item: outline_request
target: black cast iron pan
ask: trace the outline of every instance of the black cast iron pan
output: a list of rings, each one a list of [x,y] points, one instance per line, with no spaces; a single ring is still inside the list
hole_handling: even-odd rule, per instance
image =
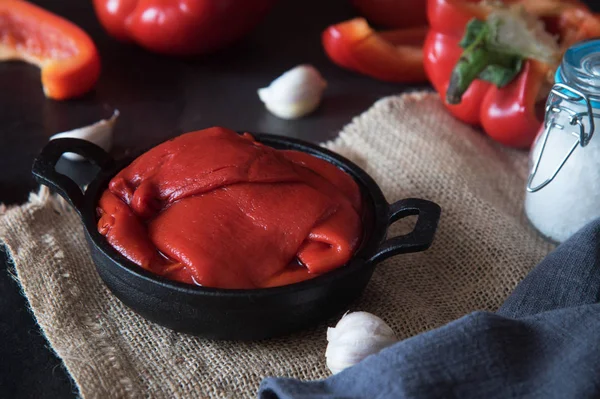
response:
[[[102,148],[86,141],[75,139],[58,139],[49,142],[35,161],[32,172],[38,182],[48,186],[67,200],[79,214],[84,225],[87,242],[98,273],[110,290],[126,305],[147,319],[177,331],[194,334],[213,339],[250,340],[267,338],[282,335],[312,325],[346,309],[351,302],[361,295],[377,264],[389,257],[401,254],[426,250],[432,243],[440,215],[440,207],[429,201],[411,198],[388,204],[379,187],[366,172],[348,160],[321,147],[291,138],[264,134],[255,134],[257,140],[273,148],[303,151],[328,161],[351,175],[358,184],[363,196],[366,212],[364,218],[365,231],[361,246],[346,265],[310,280],[275,288],[231,290],[196,286],[172,281],[153,274],[131,262],[111,247],[97,229],[96,204],[111,178],[133,159],[129,159],[117,164]],[[56,163],[65,152],[77,153],[98,166],[101,170],[84,192],[70,178],[55,171]],[[413,231],[407,235],[386,239],[389,224],[410,215],[419,215]]]

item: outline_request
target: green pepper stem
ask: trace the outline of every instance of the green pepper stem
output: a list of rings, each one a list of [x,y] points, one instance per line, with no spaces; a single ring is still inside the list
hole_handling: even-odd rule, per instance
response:
[[[490,63],[490,52],[480,43],[474,43],[465,50],[453,70],[450,79],[448,88],[446,94],[446,101],[450,104],[456,104],[460,103],[464,94],[472,83],[478,76]]]
[[[489,46],[491,31],[490,27],[487,23],[473,19],[468,25],[461,45],[465,48],[450,77],[449,85],[446,94],[446,102],[450,104],[459,104],[464,94],[475,79],[480,79],[488,81],[502,87],[510,82],[519,72],[522,66],[522,57],[517,55],[499,51]]]

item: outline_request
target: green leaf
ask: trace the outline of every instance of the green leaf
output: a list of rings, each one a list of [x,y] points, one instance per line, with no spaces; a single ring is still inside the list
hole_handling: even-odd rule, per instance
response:
[[[500,88],[501,88],[507,85],[518,75],[522,68],[523,62],[523,57],[514,57],[511,63],[513,65],[505,65],[493,64],[489,65],[478,75],[478,79],[490,82]]]
[[[462,48],[466,48],[472,44],[477,41],[486,41],[487,37],[489,34],[489,27],[487,23],[483,21],[473,18],[467,24],[464,35],[459,44]]]

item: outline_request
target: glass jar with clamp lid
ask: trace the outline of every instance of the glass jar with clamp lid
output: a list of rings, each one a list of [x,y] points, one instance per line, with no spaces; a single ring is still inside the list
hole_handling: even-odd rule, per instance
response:
[[[600,217],[600,137],[595,137],[595,127],[600,125],[600,39],[579,42],[567,50],[555,76],[555,81],[546,103],[544,125],[531,150],[531,166],[525,200],[525,212],[532,225],[544,236],[555,242],[562,242],[590,221]]]

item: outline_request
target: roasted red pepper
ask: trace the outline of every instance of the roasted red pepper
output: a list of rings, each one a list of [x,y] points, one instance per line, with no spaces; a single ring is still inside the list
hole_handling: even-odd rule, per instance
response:
[[[110,35],[122,41],[132,41],[151,51],[172,55],[192,55],[205,53],[222,48],[241,38],[258,24],[273,4],[275,0],[174,0],[170,1],[158,0],[94,0],[94,5],[98,18]]]
[[[423,64],[422,46],[427,31],[427,27],[422,27],[394,30],[383,32],[375,32],[363,18],[357,18],[328,27],[323,33],[322,40],[325,51],[331,60],[340,66],[384,81],[395,82],[421,82],[426,80]]]
[[[85,32],[72,23],[33,4],[19,0],[1,0],[0,5],[0,60],[21,60],[38,66],[41,70],[41,79],[45,95],[51,99],[62,100],[82,95],[92,89],[98,79],[100,71],[100,60],[94,43]]]
[[[473,53],[460,46],[461,40],[465,35],[468,23],[474,19],[484,21],[493,9],[488,5],[466,0],[428,0],[428,16],[430,27],[424,46],[424,63],[427,76],[451,113],[461,120],[474,125],[480,125],[489,136],[506,145],[519,148],[526,148],[531,145],[541,125],[541,116],[538,111],[543,103],[553,80],[553,72],[556,67],[556,63],[524,59],[520,71],[504,86],[500,87],[476,77],[472,83],[466,81],[460,82],[463,87],[456,91],[457,82],[456,73],[460,63],[473,61]],[[525,9],[545,22],[550,32],[560,36],[559,49],[564,50],[576,41],[600,35],[600,26],[597,19],[586,7],[575,1],[569,2],[547,0],[519,2]]]
[[[248,133],[242,136],[224,128],[212,128],[183,135],[155,147],[138,158],[114,177],[100,199],[98,229],[119,252],[145,269],[174,280],[222,288],[255,288],[283,285],[311,278],[345,264],[351,257],[359,244],[362,233],[361,196],[357,185],[351,177],[330,163],[302,152],[276,150],[258,143]]]

